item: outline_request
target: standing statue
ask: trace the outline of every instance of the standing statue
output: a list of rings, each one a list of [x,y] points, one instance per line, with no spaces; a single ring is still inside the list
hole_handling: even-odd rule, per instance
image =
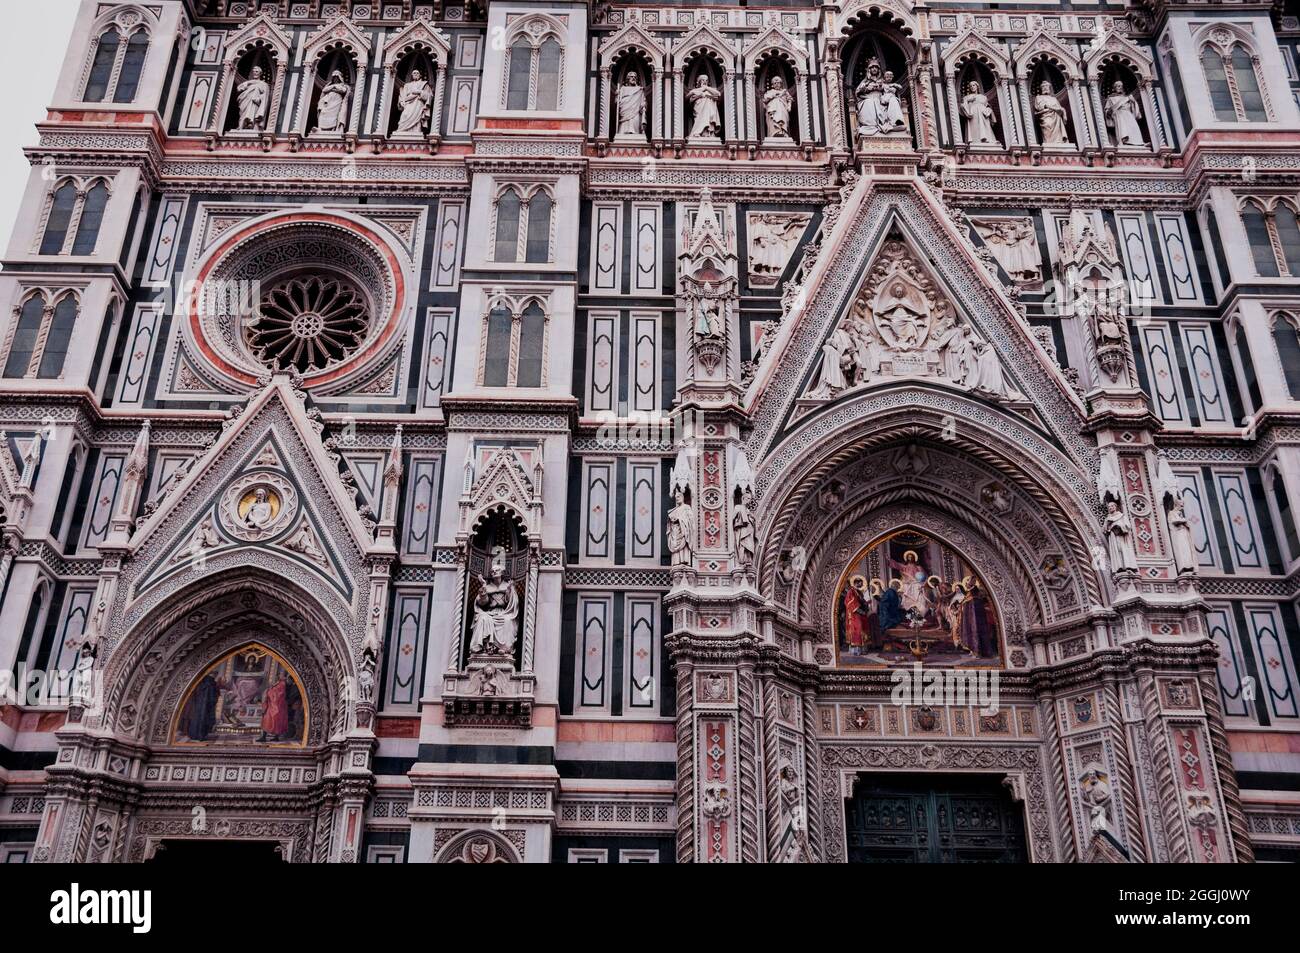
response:
[[[1185,504],[1182,496],[1174,498],[1167,514],[1174,562],[1179,575],[1197,573],[1196,553],[1193,545],[1191,526],[1185,511]]]
[[[268,113],[270,97],[270,86],[263,78],[263,69],[259,66],[254,66],[248,79],[240,83],[237,89],[237,99],[239,115],[238,129],[242,131],[259,131],[265,128]]]
[[[991,218],[987,219],[973,219],[972,223],[995,259],[1015,282],[1037,282],[1041,277],[1041,258],[1032,220],[1024,218],[1011,219]]]
[[[679,487],[674,494],[675,506],[669,511],[667,521],[667,533],[668,547],[671,554],[673,567],[690,567],[693,557],[692,543],[694,532],[694,516],[692,506],[686,502],[684,493]]]
[[[1128,517],[1115,500],[1111,500],[1106,503],[1107,510],[1104,527],[1108,543],[1108,551],[1112,572],[1136,571],[1138,567],[1132,537],[1132,524]]]
[[[721,311],[722,303],[720,299],[713,296],[714,290],[712,283],[706,282],[703,288],[703,296],[699,298],[697,303],[698,311],[695,329],[696,334],[701,337],[722,337],[724,325]]]
[[[470,649],[472,654],[509,655],[513,653],[517,636],[517,621],[519,610],[518,594],[513,581],[506,578],[506,556],[504,547],[496,546],[492,548],[488,578],[480,577],[480,590],[475,600],[475,612]]]
[[[767,139],[791,139],[790,122],[794,101],[784,79],[779,76],[773,76],[762,98],[767,122]]]
[[[811,392],[816,397],[832,397],[849,386],[849,379],[846,375],[845,364],[852,361],[852,355],[856,348],[856,343],[845,326],[841,325],[830,335],[822,347],[822,363],[819,380]]]
[[[1113,130],[1115,144],[1122,146],[1142,146],[1146,144],[1139,122],[1141,114],[1137,98],[1132,94],[1126,93],[1122,82],[1115,81],[1104,104],[1107,128]]]
[[[317,125],[312,134],[341,135],[347,130],[347,107],[352,94],[352,87],[345,82],[342,71],[334,70],[330,75],[328,84],[323,88],[317,106]]]
[[[754,502],[752,489],[744,489],[741,494],[741,500],[735,507],[733,518],[733,530],[735,550],[735,557],[739,566],[746,567],[753,565],[756,548],[756,531],[753,507]]]
[[[990,95],[985,93],[978,82],[972,81],[966,85],[966,94],[961,103],[961,111],[966,120],[966,138],[969,145],[1002,145],[993,129],[997,119],[990,101]]]
[[[644,138],[646,134],[646,121],[647,107],[646,90],[642,87],[640,77],[635,71],[629,71],[625,76],[623,84],[619,89],[617,97],[618,116],[617,120],[616,137],[631,137]]]
[[[1067,111],[1056,95],[1050,82],[1045,81],[1040,84],[1038,93],[1033,100],[1033,111],[1039,123],[1041,140],[1044,145],[1070,145],[1067,130]]]
[[[720,140],[722,127],[719,105],[723,94],[712,85],[706,75],[700,74],[693,89],[689,90],[686,97],[693,109],[693,120],[689,134],[691,139],[707,139]]]
[[[400,115],[395,133],[397,136],[418,138],[425,136],[431,114],[431,107],[433,96],[432,88],[419,69],[413,69],[400,92],[399,99]]]

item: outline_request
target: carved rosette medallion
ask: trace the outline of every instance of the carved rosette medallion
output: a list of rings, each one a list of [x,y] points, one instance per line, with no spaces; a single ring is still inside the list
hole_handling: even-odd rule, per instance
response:
[[[223,495],[219,511],[223,528],[235,538],[249,542],[266,540],[282,532],[292,523],[299,509],[296,490],[284,476],[275,473],[253,472],[242,476],[229,485]]]

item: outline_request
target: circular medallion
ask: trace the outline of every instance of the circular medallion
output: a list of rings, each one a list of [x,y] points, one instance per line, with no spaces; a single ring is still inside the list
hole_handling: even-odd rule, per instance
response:
[[[241,477],[228,487],[222,498],[221,515],[223,526],[232,536],[245,541],[258,541],[267,539],[283,531],[297,513],[297,493],[283,476],[273,473],[252,473]]]

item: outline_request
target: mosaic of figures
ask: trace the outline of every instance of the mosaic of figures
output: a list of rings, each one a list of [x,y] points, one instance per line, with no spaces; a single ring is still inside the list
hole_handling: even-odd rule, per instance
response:
[[[995,603],[977,570],[947,544],[923,533],[905,530],[881,539],[859,554],[846,570],[836,594],[835,631],[840,666],[898,665],[916,662],[950,667],[997,666],[1001,659],[1000,627]]]
[[[207,669],[188,693],[178,715],[173,738],[174,743],[184,745],[233,746],[301,746],[305,744],[308,713],[305,696],[296,673],[276,654],[258,644],[251,644],[226,655]]]

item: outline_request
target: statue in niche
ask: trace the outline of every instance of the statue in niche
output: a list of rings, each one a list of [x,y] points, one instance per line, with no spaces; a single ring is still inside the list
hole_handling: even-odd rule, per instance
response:
[[[1197,573],[1197,562],[1190,523],[1185,511],[1185,501],[1180,495],[1172,498],[1167,514],[1172,552],[1176,569],[1179,575],[1193,574]]]
[[[693,557],[692,543],[694,534],[694,517],[692,505],[686,501],[684,491],[679,487],[674,494],[675,506],[668,512],[667,525],[667,535],[668,547],[672,557],[672,567],[690,567]]]
[[[341,70],[333,70],[330,75],[328,84],[322,89],[317,108],[318,125],[312,134],[333,135],[341,135],[346,131],[348,106],[352,93],[352,87],[346,83]]]
[[[472,655],[511,655],[515,647],[519,609],[518,593],[513,581],[506,578],[506,552],[503,546],[494,546],[491,551],[489,573],[487,577],[480,577],[480,590],[475,599],[475,611],[470,648]]]
[[[693,109],[693,119],[689,137],[693,139],[703,139],[720,140],[722,127],[719,105],[723,93],[712,85],[707,75],[701,74],[696,80],[695,86],[689,90],[686,97]]]
[[[746,489],[741,492],[741,497],[735,508],[732,521],[735,546],[735,557],[741,568],[753,565],[756,548],[756,531],[753,508],[754,501],[752,489]]]
[[[902,86],[894,82],[894,74],[890,71],[884,71],[878,60],[874,57],[868,62],[863,79],[854,90],[857,106],[858,132],[859,137],[906,132],[907,126],[902,110],[899,96]]]
[[[1034,113],[1039,123],[1041,141],[1045,145],[1070,145],[1067,130],[1067,111],[1057,97],[1050,82],[1045,81],[1040,83],[1039,90],[1032,103]]]
[[[1109,807],[1112,796],[1107,774],[1098,764],[1089,764],[1080,779],[1080,785],[1083,801],[1088,806],[1090,818],[1090,832],[1095,835],[1109,830]]]
[[[792,138],[789,127],[794,101],[784,79],[780,76],[774,76],[770,80],[762,98],[767,122],[767,140],[788,140]]]
[[[703,289],[703,296],[697,300],[697,317],[695,327],[695,334],[700,337],[719,337],[723,336],[724,322],[722,314],[722,301],[714,295],[714,286],[710,283],[706,282]]]
[[[1109,558],[1113,572],[1137,571],[1136,555],[1132,538],[1133,527],[1129,518],[1115,499],[1110,499],[1106,505],[1107,512],[1104,523],[1104,528],[1107,538]]]
[[[242,520],[245,525],[252,529],[262,530],[270,525],[275,515],[275,506],[269,491],[264,487],[258,487],[253,494],[252,501],[243,515]]]
[[[363,643],[358,671],[358,701],[365,703],[372,703],[374,699],[379,653],[379,645],[373,631],[367,635]]]
[[[645,88],[641,84],[641,77],[634,71],[628,71],[617,93],[617,118],[616,137],[629,137],[644,138],[646,134],[647,101]]]
[[[961,102],[961,111],[966,120],[966,138],[969,145],[1002,145],[994,130],[997,118],[990,101],[990,94],[986,94],[978,81],[970,81],[966,87],[966,92]]]
[[[419,69],[413,69],[400,92],[399,99],[400,114],[395,134],[398,136],[419,138],[425,135],[431,115],[431,106],[433,98],[432,88]]]
[[[241,131],[259,131],[265,128],[268,113],[270,96],[270,87],[263,77],[263,69],[259,66],[253,66],[248,79],[240,83],[237,89],[237,98],[239,119],[237,128]]]
[[[1041,257],[1032,220],[1027,218],[991,218],[987,219],[972,219],[972,224],[997,262],[1014,282],[1031,283],[1041,280]]]
[[[1126,92],[1122,82],[1116,81],[1112,85],[1104,104],[1107,128],[1113,131],[1114,143],[1119,146],[1142,146],[1146,144],[1139,122],[1141,111],[1136,96]]]

